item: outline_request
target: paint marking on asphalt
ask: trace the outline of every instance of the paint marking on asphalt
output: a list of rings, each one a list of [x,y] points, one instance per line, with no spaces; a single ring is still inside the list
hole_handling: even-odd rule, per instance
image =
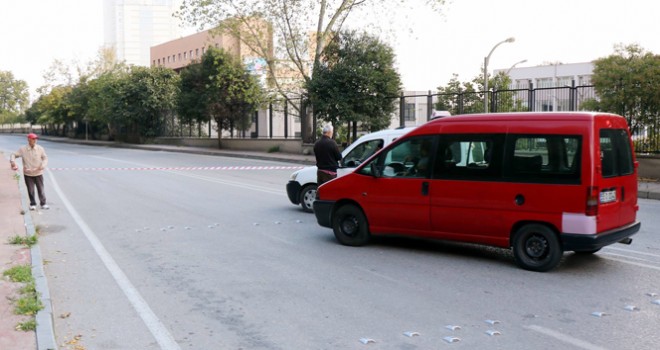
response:
[[[630,253],[640,255],[648,256],[658,258],[660,258],[660,254],[656,254],[644,252],[639,251],[631,249],[619,248],[609,246],[604,249],[605,250],[613,250]]]
[[[573,346],[588,350],[605,350],[605,348],[600,347],[596,345],[570,336],[556,331],[554,330],[536,325],[531,325],[529,326],[524,326],[524,328],[540,333],[541,333]]]
[[[51,171],[47,170],[54,189],[75,221],[81,229],[100,258],[113,277],[120,288],[152,334],[162,349],[167,350],[181,350],[178,344],[162,322],[158,318],[109,253],[95,234],[78,213],[61,190]]]
[[[200,170],[205,171],[215,171],[220,170],[231,171],[254,170],[293,170],[302,169],[304,166],[210,166],[208,167],[80,167],[68,168],[64,167],[56,168],[49,168],[53,171],[196,171]]]
[[[660,270],[660,266],[647,264],[628,260],[625,260],[620,258],[616,258],[615,256],[624,257],[627,259],[632,259],[634,258],[622,255],[621,255],[609,253],[602,253],[604,254],[599,254],[600,257],[605,259],[619,262],[636,266],[641,267],[657,270]]]

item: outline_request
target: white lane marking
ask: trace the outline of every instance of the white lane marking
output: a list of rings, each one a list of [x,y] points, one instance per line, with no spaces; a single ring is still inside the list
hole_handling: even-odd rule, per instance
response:
[[[623,258],[635,261],[647,262],[648,263],[654,263],[654,261],[641,257],[636,257],[631,255],[614,253],[615,252],[605,252],[607,251],[603,252],[601,256],[606,255],[606,256],[617,257]]]
[[[642,263],[635,262],[622,259],[616,258],[612,256],[607,256],[613,254],[601,254],[600,257],[605,259],[619,262],[637,266],[656,270],[660,271],[660,266],[656,266]],[[627,257],[625,258],[629,258],[631,257]],[[623,255],[618,255],[621,256]]]
[[[230,181],[198,175],[174,171],[163,170],[163,172],[169,173],[173,174],[202,180],[215,183],[241,188],[263,192],[271,194],[280,195],[286,195],[283,191],[270,188]]]
[[[213,178],[195,174],[191,174],[167,168],[159,168],[158,170],[166,173],[170,173],[175,175],[179,175],[225,185],[241,188],[263,192],[278,195],[282,195],[286,196],[286,193],[280,190],[274,190],[270,188],[230,181]],[[156,167],[144,167],[144,164],[117,159],[99,156],[93,156],[97,158],[123,163],[139,165],[136,169],[143,168],[147,168],[156,169]],[[298,169],[303,168],[302,166],[294,166],[290,168]],[[122,169],[130,169],[128,168],[119,168]]]
[[[400,281],[396,279],[386,275],[376,272],[362,266],[352,266],[355,268],[362,271],[367,273],[373,275],[391,282],[398,283],[396,284],[400,283]]]
[[[608,246],[610,247],[605,247],[605,250],[613,250],[631,253],[639,255],[643,255],[648,256],[660,258],[660,254],[655,254],[643,252],[638,251],[630,249],[619,248]]]
[[[596,345],[570,336],[556,331],[551,329],[535,325],[531,325],[529,326],[524,326],[524,328],[541,333],[556,339],[563,342],[583,349],[590,350],[604,350],[606,349]]]
[[[173,337],[151,309],[147,303],[130,281],[103,245],[95,234],[85,222],[68,200],[60,188],[51,171],[47,170],[49,175],[54,189],[61,199],[64,205],[83,232],[90,243],[129,301],[163,350],[181,350],[178,344]]]

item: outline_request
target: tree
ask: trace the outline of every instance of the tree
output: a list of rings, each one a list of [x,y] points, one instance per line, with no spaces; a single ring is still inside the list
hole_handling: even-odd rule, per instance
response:
[[[355,125],[359,123],[368,130],[373,132],[390,126],[391,115],[397,108],[394,103],[401,91],[401,79],[394,67],[395,56],[391,47],[370,35],[353,31],[346,31],[341,33],[326,49],[321,62],[306,85],[314,112],[320,119],[337,125],[344,123]]]
[[[223,50],[210,47],[203,55],[199,64],[194,64],[186,68],[182,74],[181,87],[181,92],[179,96],[179,112],[187,122],[205,122],[212,118],[216,121],[219,130],[230,130],[234,128],[241,130],[246,130],[250,127],[252,114],[263,100],[263,93],[257,80],[243,66],[241,62]],[[221,141],[221,132],[218,132],[218,140]]]
[[[0,123],[8,123],[12,124],[18,121],[21,114],[27,109],[29,101],[29,95],[28,86],[25,81],[15,79],[13,73],[8,71],[0,71]]]
[[[646,125],[652,125],[657,121],[660,114],[660,56],[651,53],[646,51],[638,45],[624,45],[620,44],[615,47],[615,54],[595,61],[592,82],[599,97],[599,101],[594,101],[588,106],[598,110],[616,113],[626,117],[632,131],[636,132]]]
[[[452,78],[445,87],[441,86],[437,88],[438,92],[438,100],[435,106],[436,110],[447,110],[453,115],[468,113],[483,113],[483,95],[476,90],[474,86],[479,86],[477,82],[482,78],[477,77],[471,82],[459,82],[457,74],[453,74]]]
[[[266,60],[270,80],[277,92],[291,103],[291,96],[300,96],[306,94],[302,86],[311,80],[312,72],[321,64],[321,58],[326,47],[341,30],[350,15],[363,10],[365,15],[381,19],[380,23],[389,23],[386,18],[392,18],[398,14],[401,7],[407,6],[416,8],[425,7],[438,12],[446,0],[418,0],[414,1],[392,0],[184,0],[177,15],[191,25],[216,27],[221,23],[218,31],[225,32],[237,38],[255,54]],[[282,70],[284,66],[291,67],[299,77],[296,84],[288,84],[283,80],[278,79],[278,71]],[[301,115],[303,122],[302,138],[307,140],[311,131],[311,125],[308,115]],[[268,34],[272,31],[275,40],[274,49]],[[254,19],[262,19],[271,24],[267,26]],[[291,106],[298,109],[298,105],[292,102]],[[225,21],[230,18],[234,20]]]
[[[211,116],[208,112],[207,101],[201,96],[205,96],[208,83],[208,75],[205,75],[202,63],[195,63],[187,66],[180,72],[180,91],[177,104],[178,118],[182,124],[191,126],[196,123],[202,123],[210,121]]]
[[[120,79],[116,85],[118,93],[113,102],[118,106],[115,110],[119,117],[115,122],[126,131],[127,141],[132,142],[140,142],[142,138],[150,138],[162,135],[165,119],[175,108],[179,85],[179,75],[171,69],[162,67],[146,67],[132,66],[129,73]]]

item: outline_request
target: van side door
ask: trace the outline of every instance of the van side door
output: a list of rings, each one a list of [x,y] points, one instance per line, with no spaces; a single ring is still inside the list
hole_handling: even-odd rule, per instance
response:
[[[497,234],[502,231],[503,223],[501,211],[512,205],[511,201],[501,193],[501,168],[505,134],[489,134],[445,134],[440,136],[438,151],[431,187],[431,214],[432,228],[437,238],[443,238],[486,243],[497,244]]]
[[[429,176],[433,162],[433,152],[436,136],[417,136],[402,140],[379,154],[376,158],[371,160],[380,173],[370,179],[360,183],[360,202],[367,217],[372,233],[379,234],[405,234],[424,235],[430,229],[429,200]],[[372,168],[371,164],[365,164],[360,173],[367,172]]]

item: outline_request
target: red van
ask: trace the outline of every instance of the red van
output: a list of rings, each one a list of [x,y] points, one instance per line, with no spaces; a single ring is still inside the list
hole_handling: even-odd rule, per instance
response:
[[[641,228],[637,219],[637,164],[627,123],[623,117],[614,114],[583,112],[531,112],[464,115],[432,120],[401,137],[357,168],[353,173],[329,182],[319,188],[313,211],[320,226],[332,228],[337,240],[344,245],[359,246],[367,243],[371,235],[401,235],[477,243],[512,249],[517,264],[522,268],[535,271],[549,271],[559,264],[564,252],[595,253],[604,246],[618,242],[629,244],[632,236]]]

